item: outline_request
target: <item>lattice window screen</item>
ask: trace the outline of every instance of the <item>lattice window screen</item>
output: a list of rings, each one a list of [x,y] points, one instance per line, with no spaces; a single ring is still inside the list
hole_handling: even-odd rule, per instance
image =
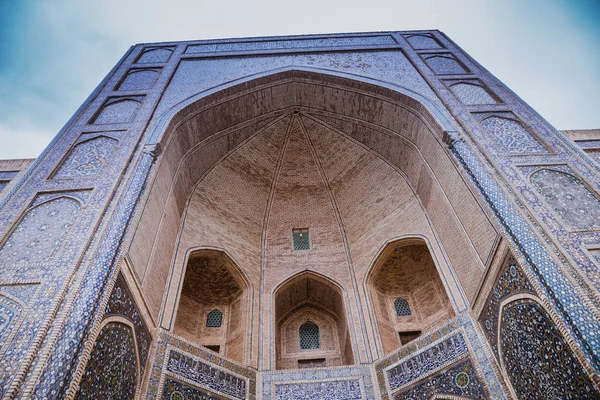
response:
[[[315,324],[309,321],[300,326],[299,330],[300,340],[300,347],[302,350],[313,349],[320,349],[320,334],[319,327]]]
[[[309,233],[308,229],[295,229],[292,231],[293,245],[294,250],[310,250],[310,242]]]
[[[411,315],[411,310],[408,301],[400,297],[394,301],[394,306],[397,316],[407,316]]]
[[[206,327],[221,327],[222,325],[222,321],[223,315],[221,311],[217,309],[210,311],[207,316],[206,325]]]

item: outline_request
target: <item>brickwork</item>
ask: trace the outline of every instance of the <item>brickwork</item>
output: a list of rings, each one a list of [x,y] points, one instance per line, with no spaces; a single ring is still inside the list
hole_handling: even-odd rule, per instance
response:
[[[551,366],[567,359],[573,375],[583,376],[579,392],[597,393],[600,364],[598,305],[600,236],[594,218],[600,184],[600,143],[595,132],[570,134],[575,143],[565,138],[439,31],[200,41],[134,45],[36,161],[0,162],[0,321],[0,396],[8,398],[75,398],[81,385],[86,397],[128,392],[139,398],[315,399],[426,398],[445,395],[501,399],[516,397],[513,387],[525,388],[532,399],[543,391],[537,375],[524,379],[515,346],[530,348],[529,371],[543,371],[544,379],[557,388],[562,378]],[[530,285],[515,298],[492,301],[490,295],[522,275]],[[300,327],[318,327],[318,340],[301,347]],[[293,248],[292,234],[301,231],[311,235],[306,247]],[[116,352],[136,355],[140,365],[110,355]],[[533,327],[543,322],[553,337],[540,337]],[[120,367],[128,367],[123,379],[112,379]],[[96,366],[111,357],[111,372]],[[396,314],[395,302],[401,296],[405,310]],[[556,343],[560,350],[539,344]]]

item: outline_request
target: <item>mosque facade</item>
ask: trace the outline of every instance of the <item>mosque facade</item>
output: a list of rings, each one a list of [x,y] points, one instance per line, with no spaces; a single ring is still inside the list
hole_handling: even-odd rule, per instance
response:
[[[600,130],[560,132],[443,33],[433,30],[149,43],[132,46],[36,160],[0,160],[0,398],[5,399],[248,399],[279,400],[438,399],[600,399]]]

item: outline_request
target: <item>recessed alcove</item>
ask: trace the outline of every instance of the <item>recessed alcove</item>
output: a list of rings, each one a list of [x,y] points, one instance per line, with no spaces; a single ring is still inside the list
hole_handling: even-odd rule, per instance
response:
[[[244,343],[246,320],[246,301],[247,285],[233,261],[223,252],[214,250],[200,250],[192,253],[188,260],[178,305],[174,332],[179,335],[221,355],[242,362],[244,354]]]
[[[433,329],[449,319],[454,315],[452,307],[426,243],[418,239],[409,239],[392,242],[388,244],[381,253],[374,265],[368,281],[374,312],[385,355],[417,338],[421,334]]]
[[[314,273],[306,272],[298,275],[287,282],[276,291],[275,296],[276,354],[276,369],[286,369],[326,367],[354,364],[354,358],[346,318],[346,311],[340,287]]]

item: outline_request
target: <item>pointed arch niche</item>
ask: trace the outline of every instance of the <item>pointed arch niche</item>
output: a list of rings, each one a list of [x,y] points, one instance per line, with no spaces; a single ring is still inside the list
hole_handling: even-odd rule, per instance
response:
[[[248,285],[235,263],[224,252],[216,250],[198,250],[191,253],[188,259],[178,304],[174,332],[179,335],[221,355],[242,363],[244,356],[247,313],[246,308],[248,290]]]
[[[291,278],[276,290],[274,297],[275,305],[275,335],[276,369],[288,369],[337,366],[354,364],[354,359],[349,331],[346,316],[346,311],[341,288],[327,279],[311,272],[303,272]]]
[[[396,241],[387,244],[375,262],[367,282],[374,310],[374,314],[385,355],[406,344],[454,316],[454,312],[427,245],[423,240],[410,238]]]

